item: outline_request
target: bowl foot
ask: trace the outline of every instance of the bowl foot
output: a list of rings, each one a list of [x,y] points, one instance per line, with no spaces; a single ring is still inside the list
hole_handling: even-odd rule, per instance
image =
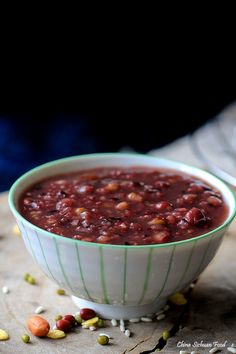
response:
[[[116,305],[101,304],[79,298],[75,296],[71,296],[73,301],[79,308],[90,308],[94,310],[101,318],[110,319],[128,319],[140,317],[144,316],[147,314],[154,313],[156,312],[165,306],[167,299],[160,299],[150,304],[134,306]]]

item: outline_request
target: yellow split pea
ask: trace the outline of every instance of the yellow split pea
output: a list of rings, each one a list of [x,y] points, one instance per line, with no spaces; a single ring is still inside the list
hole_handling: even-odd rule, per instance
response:
[[[82,322],[82,326],[92,326],[97,324],[99,320],[99,318],[97,317],[95,317],[86,321]]]
[[[188,302],[187,301],[183,294],[181,293],[175,293],[177,294],[172,294],[174,295],[170,296],[169,301],[174,304],[178,306],[184,305]]]
[[[66,336],[65,332],[57,329],[53,330],[52,330],[48,332],[47,337],[53,339],[60,339],[65,337]]]
[[[0,341],[7,340],[9,339],[9,335],[8,334],[5,330],[1,329],[0,330]]]

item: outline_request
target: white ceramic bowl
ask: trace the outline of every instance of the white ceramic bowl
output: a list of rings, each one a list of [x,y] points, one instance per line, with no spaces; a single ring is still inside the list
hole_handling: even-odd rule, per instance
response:
[[[184,164],[163,159],[133,154],[97,154],[66,158],[48,163],[34,169],[25,174],[16,181],[9,192],[9,204],[21,231],[27,249],[35,261],[41,268],[45,274],[63,288],[73,295],[74,302],[80,307],[89,307],[94,309],[105,318],[128,318],[140,316],[156,311],[164,305],[168,296],[184,288],[199,276],[213,258],[220,245],[224,234],[235,215],[236,208],[234,194],[221,180],[202,170]],[[19,197],[24,190],[34,183],[49,176],[103,166],[142,166],[173,169],[178,171],[182,171],[205,180],[221,192],[225,202],[229,208],[229,214],[224,223],[212,231],[200,236],[182,241],[164,244],[132,246],[91,243],[62,237],[44,230],[32,224],[20,215],[18,208]]]

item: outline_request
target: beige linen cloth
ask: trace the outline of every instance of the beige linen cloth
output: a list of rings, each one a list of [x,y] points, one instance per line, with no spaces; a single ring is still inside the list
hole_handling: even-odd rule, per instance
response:
[[[230,183],[236,186],[236,101],[223,110],[219,115],[200,128],[192,135],[185,136],[161,148],[149,152],[150,155],[166,158],[183,162],[192,165],[210,170],[216,174],[218,174],[210,168],[215,165],[224,171],[233,178]]]

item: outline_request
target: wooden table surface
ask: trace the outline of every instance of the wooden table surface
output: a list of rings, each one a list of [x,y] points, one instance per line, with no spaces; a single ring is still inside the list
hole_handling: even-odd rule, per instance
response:
[[[27,252],[20,236],[14,235],[12,231],[14,220],[10,213],[7,203],[7,194],[3,192],[0,196],[0,288],[5,285],[9,287],[10,291],[7,295],[0,292],[0,328],[6,330],[10,336],[9,341],[0,341],[0,353],[43,353],[47,354],[56,353],[76,353],[87,354],[91,353],[128,354],[137,354],[146,351],[152,352],[158,343],[163,331],[171,328],[179,319],[183,310],[181,323],[182,328],[177,331],[176,335],[170,339],[160,352],[167,353],[179,353],[179,350],[184,349],[190,352],[194,350],[203,353],[208,353],[210,348],[184,348],[178,347],[182,341],[184,345],[197,343],[210,346],[215,341],[223,344],[227,341],[226,346],[222,348],[222,353],[227,353],[226,347],[236,342],[236,221],[232,224],[214,260],[201,276],[191,294],[188,306],[184,308],[170,308],[165,319],[157,322],[132,324],[128,325],[133,334],[130,339],[123,335],[117,327],[111,327],[110,321],[106,321],[106,328],[94,332],[79,328],[72,333],[68,334],[66,338],[61,340],[41,339],[31,336],[32,340],[31,344],[24,344],[20,338],[26,331],[26,319],[33,314],[36,307],[42,305],[46,310],[43,315],[52,324],[56,314],[74,313],[77,309],[68,296],[60,296],[56,294],[57,285],[47,278],[35,264]],[[98,332],[105,332],[113,337],[109,346],[102,347],[96,343]],[[23,275],[29,271],[37,280],[37,285],[30,285],[23,280]]]

